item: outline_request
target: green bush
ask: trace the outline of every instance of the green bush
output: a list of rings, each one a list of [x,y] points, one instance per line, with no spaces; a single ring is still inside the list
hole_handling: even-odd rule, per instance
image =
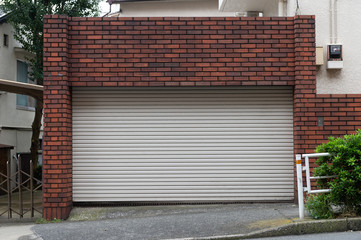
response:
[[[307,197],[306,202],[306,207],[308,211],[308,213],[316,219],[325,219],[332,218],[334,217],[334,213],[332,208],[331,205],[329,197],[331,195],[325,194],[318,194],[316,195],[311,195]]]
[[[315,176],[329,176],[336,175],[337,177],[330,179],[321,179],[316,183],[322,188],[329,188],[332,190],[328,195],[327,200],[332,205],[340,207],[343,214],[352,214],[361,215],[361,161],[360,163],[361,155],[361,130],[358,130],[356,134],[345,135],[344,138],[338,138],[330,137],[328,142],[317,147],[316,152],[320,153],[323,152],[327,152],[332,155],[328,157],[322,157],[317,160],[316,163],[319,167],[315,168]],[[324,197],[320,198],[320,200],[325,200]]]

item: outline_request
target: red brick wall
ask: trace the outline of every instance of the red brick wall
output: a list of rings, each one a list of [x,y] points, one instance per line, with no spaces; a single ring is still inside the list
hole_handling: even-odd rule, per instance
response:
[[[294,147],[301,151],[297,153],[313,153],[316,146],[326,141],[329,136],[333,136],[338,137],[347,134],[355,133],[356,129],[361,129],[361,94],[319,94],[314,98],[309,98],[302,100],[304,101],[302,111],[299,118],[299,125],[295,134],[297,134],[297,142]],[[323,117],[324,121],[324,126],[322,127],[317,126],[317,117]]]
[[[72,205],[71,170],[71,87],[76,86],[120,87],[125,86],[161,87],[165,86],[240,86],[244,85],[283,86],[294,86],[294,131],[295,153],[312,152],[316,145],[324,141],[331,135],[341,135],[351,132],[360,127],[361,110],[359,106],[361,95],[316,95],[315,36],[314,16],[301,16],[286,18],[117,18],[68,18],[64,16],[46,16],[45,20],[44,37],[45,118],[44,141],[44,217],[48,219],[67,217]],[[324,116],[325,127],[317,127],[318,116]]]
[[[43,159],[43,217],[50,220],[54,218],[61,219],[67,218],[70,212],[72,204],[72,117],[70,83],[68,80],[68,19],[64,16],[58,16],[60,17],[48,18],[44,26],[44,130]]]
[[[69,79],[73,86],[211,86],[234,85],[294,85],[294,54],[294,23],[293,18],[263,18],[259,20],[251,18],[120,18],[72,18],[69,24]]]

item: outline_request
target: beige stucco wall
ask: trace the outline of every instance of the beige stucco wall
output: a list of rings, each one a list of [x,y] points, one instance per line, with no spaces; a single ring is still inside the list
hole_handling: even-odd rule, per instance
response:
[[[361,50],[361,46],[360,42],[361,38],[361,31],[359,24],[361,21],[361,15],[359,11],[361,8],[361,0],[336,0],[337,4],[337,20],[338,40],[337,42],[343,45],[343,50],[344,68],[340,70],[326,70],[326,63],[318,68],[317,73],[317,93],[326,94],[361,94],[361,60],[360,56]],[[324,46],[324,60],[326,61],[327,54],[326,49],[327,45],[331,42],[330,37],[330,0],[304,0],[299,1],[301,14],[305,14],[316,15],[316,46]],[[289,0],[288,9],[288,13],[290,16],[294,15],[296,7],[295,0]]]
[[[26,152],[30,150],[31,136],[31,125],[34,115],[34,111],[30,110],[18,109],[16,105],[16,94],[1,92],[0,97],[0,143],[14,146],[15,148],[11,153],[20,152]],[[15,53],[14,48],[21,46],[13,38],[12,29],[10,25],[6,23],[0,24],[0,78],[8,80],[16,80],[16,72],[17,60],[25,60],[23,54],[19,53]],[[5,34],[9,35],[9,47],[3,47],[3,35]]]
[[[207,16],[234,16],[234,13],[230,12],[222,12],[218,11],[218,0],[176,0],[174,1],[169,1],[159,2],[155,1],[145,2],[135,2],[131,3],[127,2],[119,4],[114,4],[113,7],[114,11],[119,10],[119,5],[122,11],[119,17],[168,17],[172,16],[177,17]]]

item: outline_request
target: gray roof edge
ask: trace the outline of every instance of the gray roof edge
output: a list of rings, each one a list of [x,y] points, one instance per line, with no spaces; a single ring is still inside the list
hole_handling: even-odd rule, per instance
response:
[[[3,9],[2,11],[0,7],[0,24],[6,22],[7,20],[7,18],[9,14],[4,12],[3,13]]]
[[[156,1],[160,2],[158,1],[164,2],[171,1],[173,0],[107,0],[105,1],[109,3],[110,4],[114,4],[112,3],[116,4],[128,2],[152,2]]]

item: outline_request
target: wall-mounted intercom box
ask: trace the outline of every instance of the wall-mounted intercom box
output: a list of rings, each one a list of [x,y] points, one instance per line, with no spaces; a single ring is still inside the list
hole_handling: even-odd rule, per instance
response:
[[[331,44],[333,45],[328,45],[327,49],[328,55],[327,65],[327,69],[342,69],[343,67],[342,47],[342,45],[338,44]]]

